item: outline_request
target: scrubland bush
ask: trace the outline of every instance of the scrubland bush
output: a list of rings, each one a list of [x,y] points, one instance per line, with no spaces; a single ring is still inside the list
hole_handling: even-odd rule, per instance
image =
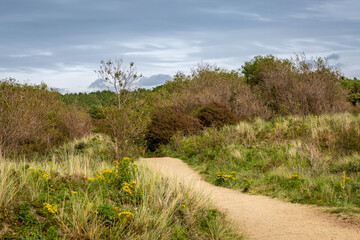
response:
[[[236,115],[229,110],[226,106],[214,102],[202,106],[193,110],[193,115],[199,119],[201,124],[206,127],[214,127],[218,128],[227,125],[235,124],[239,120]]]
[[[354,79],[350,79],[343,77],[341,83],[341,84],[344,88],[344,89],[348,91],[348,101],[349,101],[355,106],[357,106],[359,104],[360,100],[360,80],[354,77]]]
[[[177,134],[184,134],[188,135],[196,133],[200,131],[203,127],[198,119],[190,115],[185,113],[179,108],[174,106],[159,108],[153,112],[150,125],[149,125],[147,130],[146,137],[147,145],[150,150],[155,150],[159,145],[168,143],[171,137]]]
[[[240,119],[252,119],[257,116],[262,115],[266,118],[269,117],[269,112],[262,102],[253,94],[249,86],[244,83],[244,80],[237,71],[229,71],[209,65],[199,65],[193,72],[191,76],[187,76],[183,74],[178,74],[176,81],[181,83],[181,86],[177,91],[175,87],[172,87],[172,93],[169,98],[171,99],[173,105],[180,107],[185,112],[190,112],[194,109],[214,102],[224,106],[229,109]]]
[[[91,127],[90,118],[85,114],[73,108],[71,109],[67,108],[64,103],[60,101],[59,93],[49,89],[46,85],[37,85],[19,84],[13,79],[9,79],[0,81],[0,147],[2,152],[6,154],[13,154],[37,152],[43,152],[48,148],[63,143],[64,141],[79,137],[89,132]]]
[[[134,157],[139,156],[143,148],[144,142],[144,136],[146,131],[146,127],[148,123],[148,118],[145,111],[138,111],[135,104],[131,106],[123,106],[120,110],[116,107],[103,107],[99,108],[101,115],[101,119],[97,121],[97,131],[108,134],[112,138],[115,143],[117,157],[125,155]]]
[[[341,76],[338,70],[328,65],[326,61],[320,58],[309,61],[304,57],[301,60],[299,56],[294,60],[290,61],[286,59],[282,60],[270,55],[265,57],[256,57],[251,61],[244,64],[242,71],[245,75],[246,82],[251,85],[253,90],[276,115],[287,115],[291,114],[300,115],[317,114],[343,112],[349,109],[349,104],[346,100],[346,95],[340,85],[341,80]]]

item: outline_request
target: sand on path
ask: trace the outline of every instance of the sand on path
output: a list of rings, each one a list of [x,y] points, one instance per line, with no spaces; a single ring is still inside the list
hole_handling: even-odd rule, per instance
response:
[[[208,193],[215,207],[226,214],[231,220],[239,224],[249,239],[283,240],[308,240],[312,239],[317,240],[360,240],[360,230],[357,226],[349,224],[341,220],[330,214],[321,212],[318,207],[291,203],[264,196],[244,194],[238,190],[234,190],[215,186],[202,180],[201,176],[180,159],[166,157],[164,158],[145,158],[140,160],[141,164],[158,171],[162,174],[170,177],[174,177],[184,182],[189,184],[200,191]]]

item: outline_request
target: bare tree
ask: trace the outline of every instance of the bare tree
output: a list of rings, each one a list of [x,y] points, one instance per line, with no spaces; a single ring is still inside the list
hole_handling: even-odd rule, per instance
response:
[[[130,63],[128,68],[122,66],[123,64],[123,59],[118,59],[112,60],[110,59],[105,62],[102,59],[99,70],[95,70],[99,77],[109,83],[114,87],[116,93],[118,109],[120,109],[125,104],[128,99],[125,93],[130,90],[134,85],[136,83],[142,78],[142,75],[137,73],[133,62]]]

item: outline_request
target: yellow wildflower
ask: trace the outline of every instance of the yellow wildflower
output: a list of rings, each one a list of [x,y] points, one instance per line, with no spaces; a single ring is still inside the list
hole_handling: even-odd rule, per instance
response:
[[[76,194],[78,192],[76,191],[71,191],[72,194]]]
[[[94,210],[89,210],[94,214],[99,214],[98,211]]]
[[[43,204],[44,206],[48,211],[49,212],[54,214],[57,213],[57,205],[54,204],[52,205],[48,203],[45,203]]]
[[[122,191],[123,190],[128,193],[131,194],[132,194],[132,192],[129,186],[130,185],[125,185],[122,187]]]
[[[41,174],[41,175],[40,179],[43,180],[48,180],[49,178],[49,174],[48,174],[44,172]]]
[[[114,161],[113,160],[112,165],[117,166],[115,165],[119,165],[119,162],[118,161]]]
[[[118,217],[121,218],[123,217],[128,218],[133,218],[134,216],[134,214],[130,212],[122,212],[118,214]]]

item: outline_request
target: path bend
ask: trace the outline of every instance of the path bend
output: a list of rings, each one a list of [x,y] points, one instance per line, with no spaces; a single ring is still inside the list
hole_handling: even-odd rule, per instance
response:
[[[228,215],[230,219],[238,223],[245,232],[249,239],[270,240],[274,239],[279,240],[360,240],[360,229],[356,226],[344,222],[332,215],[321,212],[317,207],[286,202],[276,199],[264,196],[251,195],[245,194],[239,191],[215,186],[202,180],[201,176],[180,159],[166,157],[164,158],[148,158],[139,160],[141,163],[169,177],[176,177],[185,183],[188,182],[192,186],[202,191],[208,192],[215,207]]]

